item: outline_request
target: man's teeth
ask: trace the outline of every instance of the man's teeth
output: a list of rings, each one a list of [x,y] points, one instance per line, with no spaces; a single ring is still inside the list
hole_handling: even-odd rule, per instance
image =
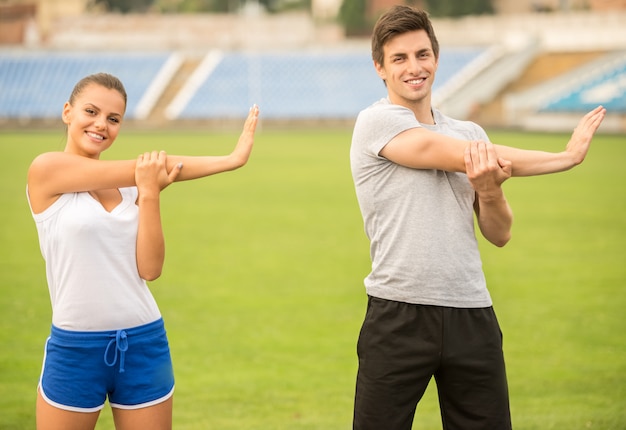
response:
[[[422,78],[420,79],[416,79],[407,81],[408,83],[412,85],[416,85],[421,83],[425,80]]]
[[[95,133],[87,132],[87,135],[93,138],[100,139],[98,140],[103,140],[104,138],[104,137],[100,135]]]

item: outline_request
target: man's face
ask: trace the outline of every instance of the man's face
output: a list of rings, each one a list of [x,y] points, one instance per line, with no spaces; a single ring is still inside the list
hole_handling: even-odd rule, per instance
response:
[[[379,76],[386,82],[389,97],[392,103],[401,105],[406,107],[413,108],[424,103],[430,108],[432,87],[439,60],[435,57],[430,40],[425,30],[417,30],[398,35],[387,42],[383,47],[384,59],[384,65],[375,62],[375,67]]]

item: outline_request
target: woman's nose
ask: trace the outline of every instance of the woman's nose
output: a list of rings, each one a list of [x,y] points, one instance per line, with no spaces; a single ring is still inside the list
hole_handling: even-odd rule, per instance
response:
[[[105,118],[98,116],[95,120],[95,121],[94,125],[99,129],[104,129],[106,126],[106,118]]]

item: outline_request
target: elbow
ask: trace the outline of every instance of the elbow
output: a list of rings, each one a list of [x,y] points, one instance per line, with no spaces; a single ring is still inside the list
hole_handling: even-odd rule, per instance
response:
[[[161,276],[162,272],[162,269],[156,267],[154,268],[139,270],[139,275],[143,280],[148,281],[153,281],[157,279]]]
[[[159,272],[149,273],[144,276],[140,276],[146,281],[153,281],[159,278],[161,274],[160,270]]]
[[[510,240],[511,238],[511,234],[512,233],[508,232],[507,233],[491,240],[490,241],[492,244],[500,248],[504,247]]]

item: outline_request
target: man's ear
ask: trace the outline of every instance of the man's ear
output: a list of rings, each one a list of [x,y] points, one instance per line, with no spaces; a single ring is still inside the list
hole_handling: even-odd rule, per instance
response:
[[[384,65],[382,65],[376,61],[374,61],[374,66],[378,75],[382,80],[386,80],[386,72],[384,68]]]

